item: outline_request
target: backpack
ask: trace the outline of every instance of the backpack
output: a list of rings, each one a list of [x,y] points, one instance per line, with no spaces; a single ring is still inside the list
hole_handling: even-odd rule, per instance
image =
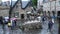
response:
[[[45,21],[45,17],[44,18],[43,16],[42,21]]]

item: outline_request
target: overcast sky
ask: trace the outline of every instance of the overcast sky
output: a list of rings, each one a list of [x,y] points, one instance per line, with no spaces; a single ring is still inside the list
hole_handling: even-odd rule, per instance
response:
[[[2,0],[3,2],[7,1],[11,1],[12,0]],[[21,0],[24,1],[29,1],[27,0]],[[18,0],[14,0],[12,1],[17,1]]]
[[[12,1],[10,0],[2,0],[2,2],[8,1]],[[14,1],[18,1],[16,0],[11,0]]]
[[[4,1],[11,1],[9,0],[1,0]],[[21,0],[24,1],[29,1],[27,0]],[[12,1],[16,1],[18,0],[14,0]],[[43,0],[39,0],[41,1]]]
[[[28,0],[21,0],[24,1],[30,1]]]
[[[8,1],[12,1],[10,0],[2,0],[2,2]],[[39,0],[40,2],[41,4],[43,0]],[[28,0],[21,0],[24,1],[30,1]],[[11,0],[14,1],[18,1],[16,0]]]

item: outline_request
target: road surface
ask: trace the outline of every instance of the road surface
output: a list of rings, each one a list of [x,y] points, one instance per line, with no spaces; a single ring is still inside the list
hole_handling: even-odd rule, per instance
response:
[[[18,28],[19,29],[14,30],[10,30],[7,26],[6,24],[5,27],[5,31],[3,29],[2,27],[4,26],[0,25],[0,34],[4,34],[4,31],[5,32],[5,34],[52,34],[50,33],[54,34],[58,34],[58,24],[59,23],[55,22],[52,29],[52,32],[49,32],[48,29],[48,21],[45,21],[43,25],[42,23],[43,29],[42,30],[38,30],[30,31],[23,31]]]

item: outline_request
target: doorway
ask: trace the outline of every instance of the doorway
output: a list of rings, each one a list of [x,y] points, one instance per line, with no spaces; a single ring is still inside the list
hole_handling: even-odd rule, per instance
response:
[[[58,16],[60,16],[60,11],[58,11]]]
[[[59,34],[60,34],[60,11],[58,11],[57,14],[59,25]]]
[[[60,10],[59,12],[58,10],[57,15],[59,22],[60,24]]]
[[[58,11],[57,14],[57,16],[59,24],[60,24],[60,11]]]
[[[24,14],[21,14],[21,19],[24,19]]]

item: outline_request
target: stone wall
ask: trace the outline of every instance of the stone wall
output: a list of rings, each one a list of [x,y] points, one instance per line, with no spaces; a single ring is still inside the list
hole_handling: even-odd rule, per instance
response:
[[[0,10],[0,16],[9,16],[9,10],[7,9],[3,10]]]

